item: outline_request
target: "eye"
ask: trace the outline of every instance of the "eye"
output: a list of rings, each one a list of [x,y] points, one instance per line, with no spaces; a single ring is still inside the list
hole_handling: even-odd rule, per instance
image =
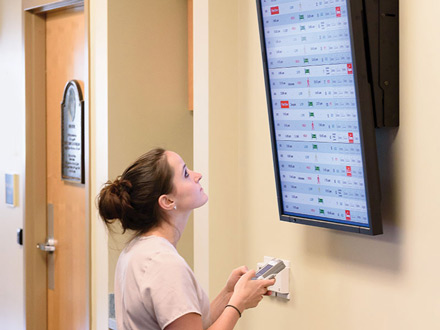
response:
[[[188,170],[186,169],[185,168],[184,177],[186,178],[190,177],[189,176]]]

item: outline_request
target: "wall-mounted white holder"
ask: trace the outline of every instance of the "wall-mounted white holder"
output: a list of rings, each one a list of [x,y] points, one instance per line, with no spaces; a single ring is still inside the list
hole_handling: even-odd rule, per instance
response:
[[[16,174],[5,174],[5,203],[10,206],[14,207],[18,206],[18,182],[19,176]]]
[[[272,292],[272,296],[285,299],[290,300],[290,291],[289,293],[290,285],[290,261],[285,260],[283,259],[279,259],[283,261],[286,267],[279,273],[275,276],[276,281],[274,285],[267,288]],[[261,269],[264,265],[274,257],[264,256],[264,261],[257,264],[257,271]]]

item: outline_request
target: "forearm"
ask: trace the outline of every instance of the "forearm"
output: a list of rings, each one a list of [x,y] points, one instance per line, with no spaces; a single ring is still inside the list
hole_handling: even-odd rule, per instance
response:
[[[231,308],[224,308],[223,306],[223,311],[222,309],[221,314],[217,319],[207,330],[231,330],[234,328],[240,317],[238,313],[235,309]]]
[[[210,306],[210,312],[211,320],[213,323],[221,316],[224,311],[225,307],[228,303],[231,297],[233,292],[228,292],[225,287],[211,303]]]

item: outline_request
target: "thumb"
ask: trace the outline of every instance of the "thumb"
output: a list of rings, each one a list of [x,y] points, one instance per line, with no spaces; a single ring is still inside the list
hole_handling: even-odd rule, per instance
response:
[[[256,273],[254,269],[252,269],[248,271],[241,277],[245,277],[244,278],[249,280],[250,279],[256,275]]]
[[[273,279],[265,280],[261,280],[261,282],[259,282],[263,285],[261,286],[268,287],[274,285],[276,281],[274,277]]]
[[[248,270],[247,266],[243,265],[245,266],[242,266],[234,270],[235,273],[240,276],[244,275]]]

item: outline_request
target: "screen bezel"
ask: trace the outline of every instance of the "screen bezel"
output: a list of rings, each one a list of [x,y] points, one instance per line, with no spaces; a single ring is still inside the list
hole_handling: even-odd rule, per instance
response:
[[[366,197],[369,220],[369,226],[354,225],[285,214],[284,211],[279,171],[278,154],[273,113],[267,56],[261,0],[256,0],[263,64],[270,130],[272,150],[276,183],[278,208],[280,220],[290,222],[370,235],[383,234],[380,206],[380,187],[373,108],[370,84],[368,78],[366,50],[367,36],[366,19],[362,0],[347,0],[348,17],[352,49],[353,67],[355,74],[355,87],[358,106],[359,129],[364,170]]]

